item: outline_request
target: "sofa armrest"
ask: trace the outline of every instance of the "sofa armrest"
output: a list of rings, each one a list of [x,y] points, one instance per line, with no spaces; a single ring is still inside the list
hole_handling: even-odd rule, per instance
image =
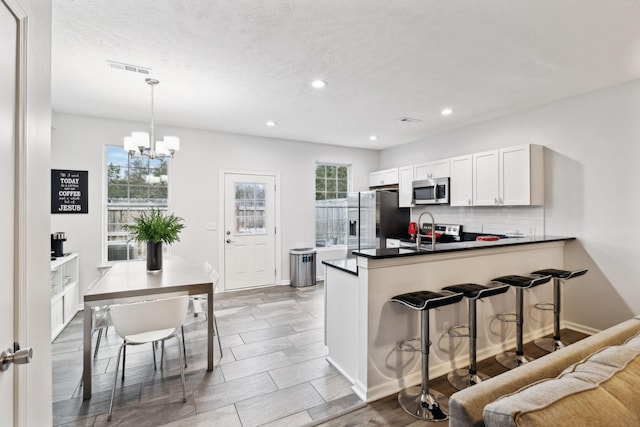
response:
[[[450,427],[472,427],[484,426],[483,415],[483,410],[486,405],[504,395],[512,393],[530,384],[546,378],[553,378],[557,376],[567,367],[585,358],[594,352],[604,347],[623,344],[626,340],[640,331],[640,319],[636,317],[619,324],[586,338],[559,351],[550,354],[466,389],[457,392],[452,395],[449,402],[450,419],[449,423]]]

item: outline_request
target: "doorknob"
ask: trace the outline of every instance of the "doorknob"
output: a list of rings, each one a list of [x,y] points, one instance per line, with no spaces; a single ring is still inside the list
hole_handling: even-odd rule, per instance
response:
[[[23,364],[30,363],[33,355],[33,351],[31,347],[20,349],[16,344],[17,349],[13,353],[11,349],[4,350],[0,355],[0,371],[4,371],[8,369],[11,363],[19,364]]]
[[[232,243],[233,241],[229,239],[228,240],[227,238],[226,243]]]

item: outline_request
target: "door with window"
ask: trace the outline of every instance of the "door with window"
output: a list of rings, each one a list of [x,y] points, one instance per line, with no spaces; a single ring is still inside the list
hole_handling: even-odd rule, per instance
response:
[[[225,290],[231,290],[259,286],[274,285],[276,280],[275,251],[275,176],[247,174],[225,173],[224,178],[225,191],[224,240]]]

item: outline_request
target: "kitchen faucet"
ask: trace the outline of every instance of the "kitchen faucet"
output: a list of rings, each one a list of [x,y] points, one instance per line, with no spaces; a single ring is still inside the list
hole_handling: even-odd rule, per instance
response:
[[[435,221],[433,216],[429,211],[425,211],[420,214],[418,221],[418,227],[416,241],[417,245],[415,249],[420,250],[421,246],[421,237],[429,237],[426,235],[421,235],[421,219],[424,214],[430,215],[431,219],[431,241],[432,251],[435,251],[436,247],[436,240]]]

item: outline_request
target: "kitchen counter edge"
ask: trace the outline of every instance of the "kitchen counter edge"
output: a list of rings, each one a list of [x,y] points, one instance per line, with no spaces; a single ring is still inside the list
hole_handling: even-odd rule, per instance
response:
[[[356,256],[373,259],[381,259],[411,256],[420,256],[470,250],[477,250],[507,246],[511,246],[552,242],[557,241],[567,241],[576,240],[576,237],[552,236],[540,236],[537,237],[510,238],[487,242],[480,242],[476,241],[466,242],[441,243],[436,245],[436,251],[426,250],[422,250],[418,251],[414,249],[404,248],[371,249],[353,252]]]

